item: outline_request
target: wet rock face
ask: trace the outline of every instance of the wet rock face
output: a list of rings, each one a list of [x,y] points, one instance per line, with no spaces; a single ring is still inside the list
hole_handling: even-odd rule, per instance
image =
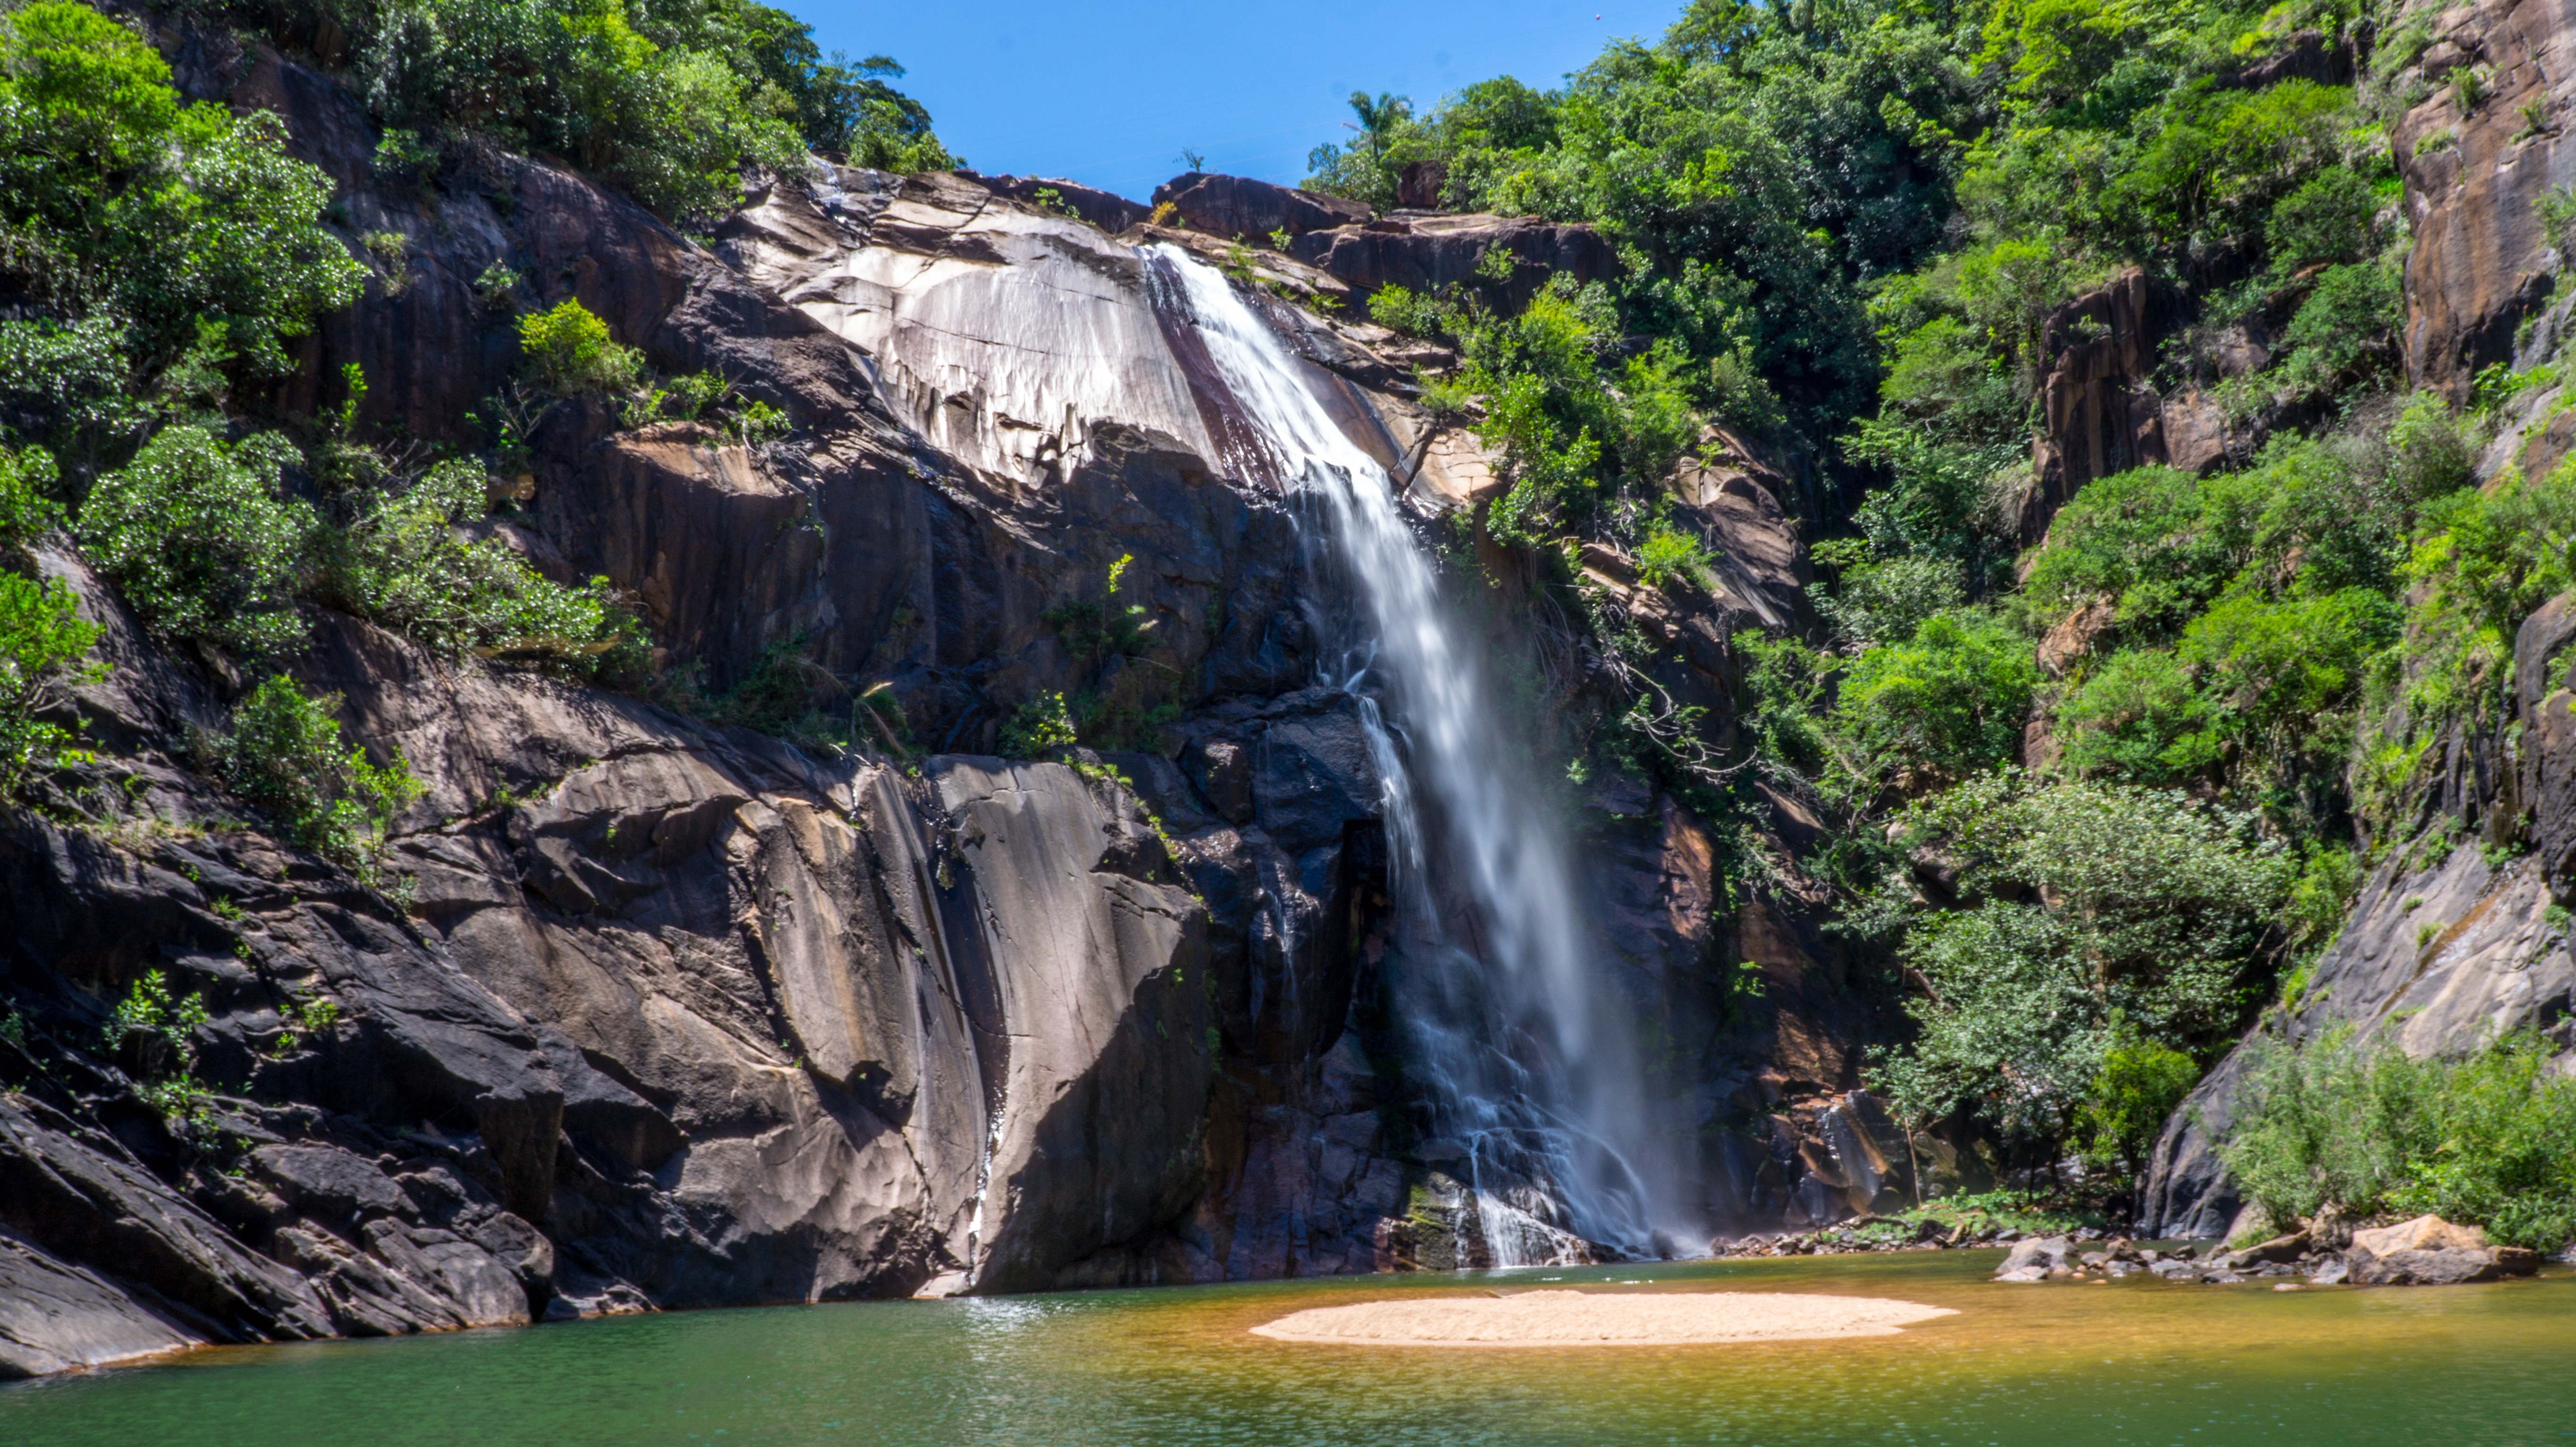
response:
[[[2405,277],[2408,308],[2404,346],[2410,377],[2462,401],[2478,369],[2512,356],[2517,328],[2552,293],[2555,269],[2535,202],[2551,187],[2576,179],[2576,154],[2560,124],[2532,130],[2525,114],[2559,115],[2576,95],[2576,29],[2560,7],[2521,0],[2480,6],[2409,5],[2393,35],[2414,24],[2430,24],[2424,47],[2396,83],[2423,82],[2424,97],[2393,127],[2392,148],[2404,177],[2413,244]],[[2483,72],[2482,99],[2464,114],[2454,73],[2472,66]]]

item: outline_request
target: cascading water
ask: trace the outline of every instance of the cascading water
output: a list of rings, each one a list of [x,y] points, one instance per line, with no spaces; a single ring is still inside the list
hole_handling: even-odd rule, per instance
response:
[[[1239,468],[1276,479],[1314,505],[1322,572],[1359,596],[1359,616],[1346,621],[1344,685],[1359,698],[1382,779],[1397,921],[1390,979],[1409,1046],[1408,1069],[1431,1087],[1436,1142],[1456,1147],[1489,1251],[1502,1266],[1567,1260],[1587,1241],[1635,1254],[1657,1254],[1658,1232],[1683,1227],[1670,1163],[1650,1120],[1627,1006],[1596,965],[1560,823],[1500,720],[1478,659],[1440,595],[1433,566],[1399,512],[1390,476],[1333,423],[1278,337],[1215,271],[1169,245],[1148,248],[1168,305],[1181,309],[1246,426],[1220,428]],[[1384,691],[1385,714],[1365,684]]]

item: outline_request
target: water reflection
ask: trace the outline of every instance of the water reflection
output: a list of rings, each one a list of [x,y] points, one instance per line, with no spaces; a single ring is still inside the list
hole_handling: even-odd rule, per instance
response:
[[[2087,1443],[2521,1444],[2576,1440],[2576,1277],[2443,1290],[2282,1292],[2137,1283],[2008,1288],[1983,1281],[1996,1252],[1498,1273],[1090,1293],[996,1301],[888,1302],[642,1317],[526,1331],[199,1353],[188,1364],[0,1388],[0,1443],[16,1444],[349,1444],[865,1443],[901,1447],[1117,1447],[1161,1443],[1264,1447],[1383,1447],[1387,1444],[1993,1444],[2010,1447]],[[1398,1295],[1528,1289],[1551,1279],[1602,1290],[1777,1289],[1896,1296],[1960,1309],[1895,1337],[1665,1349],[1462,1351],[1329,1347],[1250,1337],[1249,1326],[1299,1308]]]

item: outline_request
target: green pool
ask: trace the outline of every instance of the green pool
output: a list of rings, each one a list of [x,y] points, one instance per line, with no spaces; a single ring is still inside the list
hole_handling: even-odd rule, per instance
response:
[[[1396,1447],[1400,1444],[1977,1444],[2394,1444],[2477,1447],[2576,1442],[2576,1276],[2445,1289],[2275,1291],[2152,1282],[2009,1287],[1984,1281],[1997,1253],[1971,1252],[1174,1288],[981,1301],[869,1303],[679,1314],[427,1338],[203,1351],[164,1365],[0,1387],[0,1443],[394,1447],[398,1444],[782,1443],[1026,1447],[1163,1444]],[[1887,1338],[1694,1348],[1474,1351],[1330,1347],[1272,1342],[1245,1329],[1291,1309],[1402,1294],[1533,1284],[1543,1278],[1625,1291],[1707,1286],[1903,1296],[1960,1311]]]

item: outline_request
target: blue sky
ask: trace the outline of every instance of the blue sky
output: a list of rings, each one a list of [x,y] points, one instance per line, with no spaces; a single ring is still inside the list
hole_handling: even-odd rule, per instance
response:
[[[1348,136],[1345,97],[1355,89],[1411,95],[1419,108],[1474,80],[1507,73],[1544,90],[1589,61],[1609,38],[1656,38],[1680,12],[1680,0],[1310,0],[1301,5],[1001,0],[890,4],[820,0],[777,0],[812,24],[823,50],[892,54],[910,73],[898,84],[930,108],[942,139],[980,172],[1064,176],[1140,199],[1181,168],[1177,155],[1185,145],[1205,152],[1209,168],[1289,183],[1304,175],[1306,153],[1318,142]]]

